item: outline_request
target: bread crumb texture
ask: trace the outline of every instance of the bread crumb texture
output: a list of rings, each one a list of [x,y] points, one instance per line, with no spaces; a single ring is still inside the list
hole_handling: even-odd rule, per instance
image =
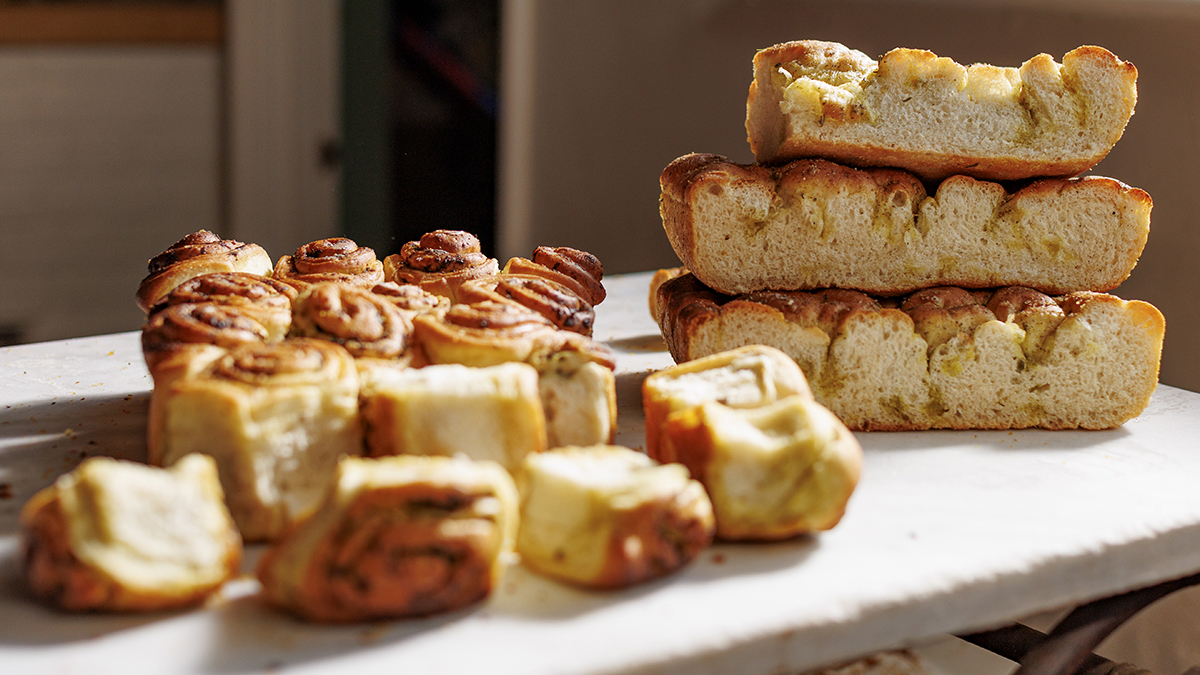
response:
[[[778,348],[796,360],[807,377],[815,398],[854,430],[911,430],[937,428],[1112,428],[1142,413],[1157,383],[1165,323],[1161,313],[1148,303],[1085,290],[1054,297],[1026,287],[971,290],[954,287],[929,288],[903,297],[880,297],[849,290],[763,291],[734,296],[718,294],[687,273],[657,287],[658,320],[671,354],[680,363],[745,345],[760,344]]]

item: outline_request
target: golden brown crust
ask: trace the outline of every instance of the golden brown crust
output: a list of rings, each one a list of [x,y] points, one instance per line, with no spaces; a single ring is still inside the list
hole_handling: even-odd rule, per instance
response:
[[[192,345],[212,345],[227,349],[246,343],[266,341],[270,336],[269,330],[261,323],[255,313],[239,307],[223,305],[211,302],[170,305],[152,315],[143,326],[141,339],[143,354],[149,370],[153,376],[164,361],[170,360],[183,351],[188,351]]]
[[[1164,328],[1162,314],[1148,304],[1090,291],[1052,297],[1031,289],[932,289],[895,301],[876,299],[878,309],[865,306],[838,313],[835,321],[806,321],[814,312],[783,312],[778,307],[811,306],[815,298],[801,291],[769,294],[773,303],[761,302],[762,293],[737,297],[718,294],[688,275],[664,283],[658,290],[663,337],[677,363],[754,342],[782,348],[803,367],[818,399],[855,430],[895,430],[937,428],[1111,428],[1141,413],[1156,385]]]
[[[205,229],[184,237],[148,262],[148,274],[140,283],[136,298],[138,306],[146,313],[176,287],[191,278],[205,274],[221,272],[244,272],[262,275],[270,274],[271,262],[267,252],[256,244],[246,244],[233,240],[225,240]]]
[[[151,316],[169,306],[187,303],[211,303],[236,307],[255,317],[270,332],[270,339],[281,339],[286,335],[291,319],[291,303],[296,295],[296,289],[273,278],[257,274],[238,272],[224,272],[202,275],[191,279],[179,285],[150,310]]]
[[[500,302],[511,301],[537,312],[552,322],[557,327],[591,337],[595,316],[593,306],[570,289],[562,284],[541,276],[518,274],[501,274],[467,281],[459,288],[457,296],[460,303],[473,303],[487,300]]]
[[[512,258],[505,264],[504,273],[539,276],[546,278],[566,286],[586,302],[593,306],[600,304],[607,295],[602,283],[603,267],[598,258],[588,252],[568,247],[551,247],[539,246],[533,252],[532,259]]]
[[[396,305],[387,299],[359,287],[337,282],[322,282],[310,286],[300,293],[293,305],[292,336],[323,339],[342,345],[355,357],[382,359],[398,359],[405,355],[410,345],[412,329],[411,323]]]
[[[410,320],[421,314],[428,313],[438,315],[444,314],[449,308],[451,304],[449,298],[431,293],[415,285],[409,284],[399,284],[388,280],[375,285],[369,290],[373,293],[386,299],[397,307]]]
[[[402,284],[413,284],[429,292],[456,301],[457,287],[468,280],[496,274],[499,268],[498,262],[482,253],[479,239],[469,232],[453,230],[435,230],[422,236],[420,240],[407,242],[402,247],[400,253],[388,256],[383,260],[386,280]]]
[[[377,258],[374,250],[368,247],[362,247],[352,240],[344,237],[336,237],[314,241],[300,247],[290,256],[282,256],[276,264],[273,273],[274,278],[293,286],[299,290],[314,283],[333,281],[369,288],[384,280],[383,265]]]

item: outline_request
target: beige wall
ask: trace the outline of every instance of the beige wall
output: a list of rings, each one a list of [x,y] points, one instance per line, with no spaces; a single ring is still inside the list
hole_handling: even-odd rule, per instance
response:
[[[609,0],[600,4],[515,0],[507,4],[505,105],[510,114],[502,118],[501,256],[525,255],[534,244],[572,245],[597,253],[609,272],[628,272],[678,264],[662,231],[657,212],[658,174],[673,158],[692,151],[721,153],[739,161],[751,161],[744,130],[744,105],[755,49],[800,37],[836,40],[876,56],[895,46],[926,48],[964,63],[985,62],[1015,66],[1041,51],[1057,57],[1082,44],[1100,44],[1139,67],[1139,104],[1122,141],[1094,171],[1147,190],[1155,200],[1151,237],[1138,268],[1117,293],[1153,302],[1169,322],[1161,380],[1170,384],[1200,391],[1200,314],[1193,299],[1200,286],[1200,227],[1195,227],[1200,148],[1200,3],[1106,2],[966,2],[758,0]]]

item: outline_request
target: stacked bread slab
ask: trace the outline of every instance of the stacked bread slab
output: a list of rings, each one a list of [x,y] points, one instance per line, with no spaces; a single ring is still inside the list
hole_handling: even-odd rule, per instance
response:
[[[925,51],[897,48],[877,61],[837,43],[803,41],[774,46],[757,53],[747,106],[747,133],[757,164],[736,164],[716,155],[690,154],[670,163],[661,176],[660,212],[668,238],[690,275],[660,275],[652,289],[651,307],[674,358],[681,362],[747,344],[766,344],[786,351],[804,368],[817,398],[854,429],[1003,428],[1110,428],[1141,413],[1156,385],[1165,320],[1154,306],[1106,294],[1130,275],[1148,238],[1152,203],[1148,194],[1112,178],[1075,176],[1101,160],[1120,138],[1136,103],[1136,69],[1100,47],[1081,47],[1064,56],[1061,64],[1043,53],[1017,68],[959,64]]]

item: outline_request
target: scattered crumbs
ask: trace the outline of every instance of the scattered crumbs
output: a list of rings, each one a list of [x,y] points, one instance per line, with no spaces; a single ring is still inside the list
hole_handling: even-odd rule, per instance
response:
[[[713,553],[711,559],[713,563],[718,565],[726,563],[726,558],[725,553],[717,552]]]
[[[56,401],[53,401],[49,404],[52,405],[56,405]]]
[[[90,440],[86,442],[88,443],[86,444],[94,446],[98,444],[96,440],[92,439],[94,440]]]
[[[69,438],[74,438],[76,434],[73,428],[67,428],[63,433],[63,435]]]
[[[124,399],[126,401],[132,400],[133,397],[132,394],[128,394]]]
[[[4,482],[6,483],[0,483],[0,499],[10,499],[13,497],[12,486],[10,483]]]
[[[109,356],[113,356],[115,353],[115,351],[110,351],[105,355]]]

